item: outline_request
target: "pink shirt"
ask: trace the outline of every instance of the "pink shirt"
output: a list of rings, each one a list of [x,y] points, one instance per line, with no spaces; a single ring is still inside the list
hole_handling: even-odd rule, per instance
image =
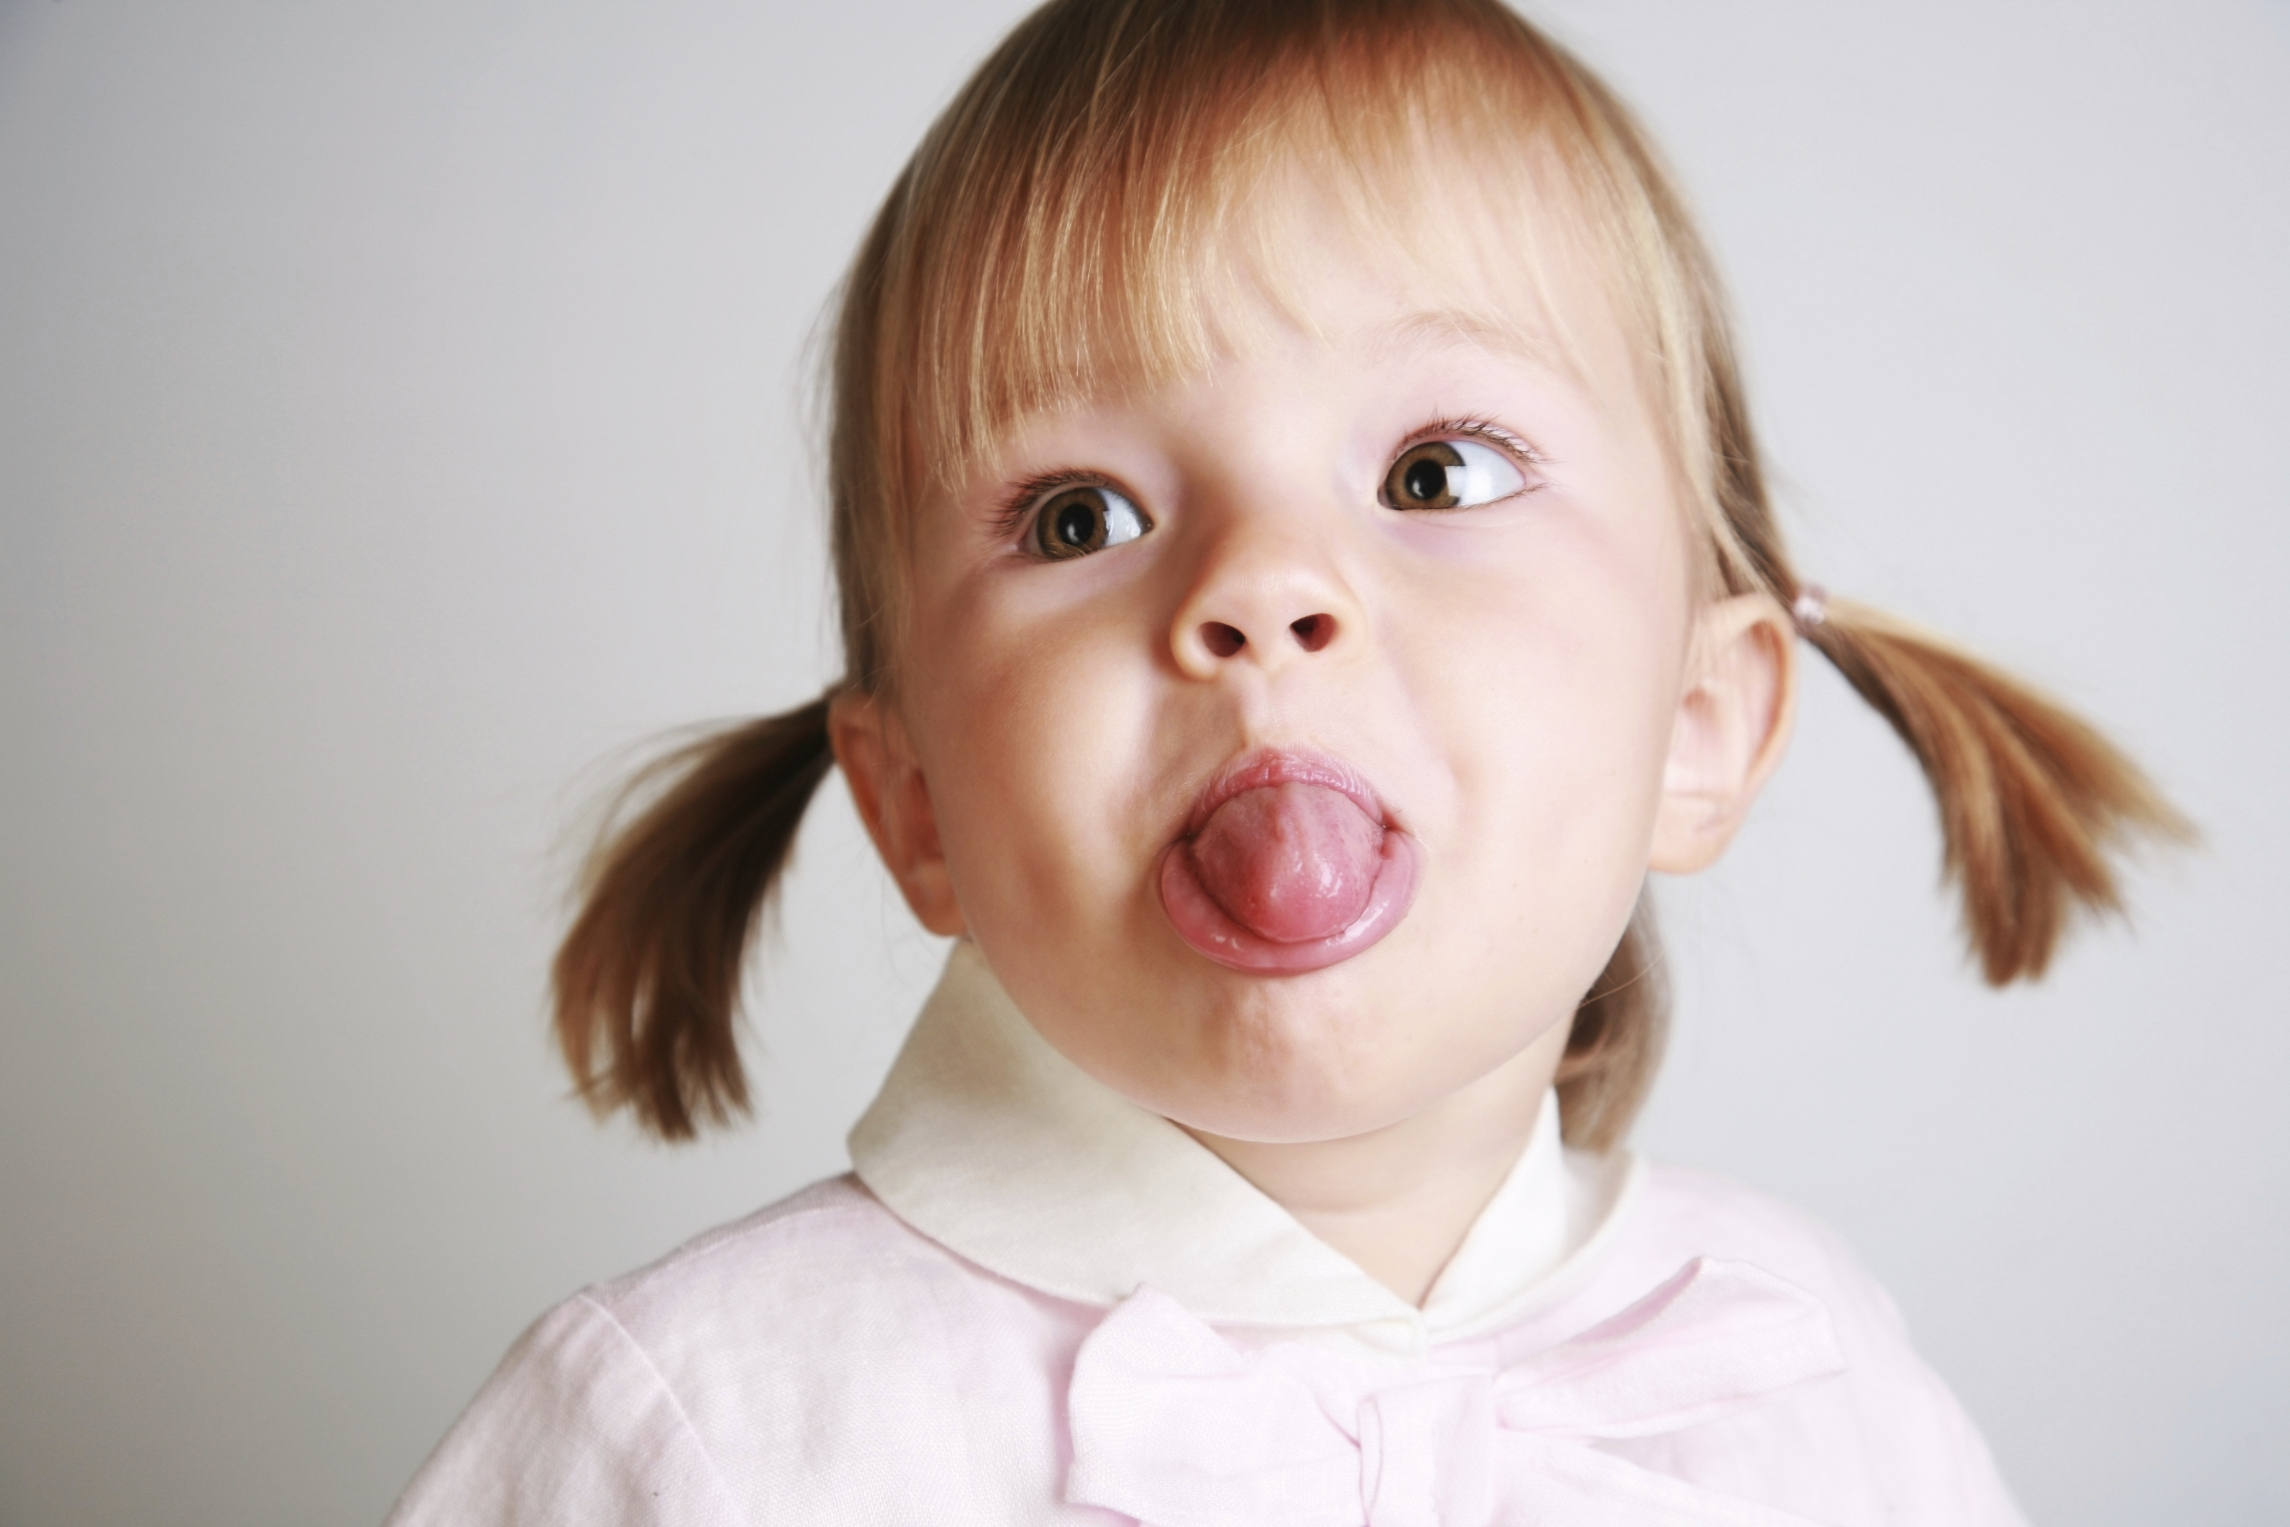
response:
[[[1181,1131],[1091,1080],[1040,1040],[964,941],[851,1143],[854,1170],[698,1239],[651,1267],[568,1299],[524,1334],[397,1503],[391,1527],[436,1523],[897,1524],[1153,1523],[1157,1527],[1468,1527],[1504,1523],[1999,1527],[2021,1521],[1962,1410],[1910,1348],[1893,1305],[1843,1248],[1812,1221],[1718,1179],[1563,1149],[1548,1099],[1529,1147],[1418,1310],[1373,1281]]]

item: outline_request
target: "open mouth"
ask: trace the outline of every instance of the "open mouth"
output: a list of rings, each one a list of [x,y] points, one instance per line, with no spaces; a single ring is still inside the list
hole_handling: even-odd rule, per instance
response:
[[[1302,973],[1335,964],[1374,945],[1406,916],[1418,885],[1421,851],[1416,838],[1393,823],[1366,782],[1338,759],[1302,751],[1260,750],[1243,755],[1212,779],[1159,863],[1158,886],[1165,913],[1180,936],[1203,956],[1231,968],[1263,973]]]

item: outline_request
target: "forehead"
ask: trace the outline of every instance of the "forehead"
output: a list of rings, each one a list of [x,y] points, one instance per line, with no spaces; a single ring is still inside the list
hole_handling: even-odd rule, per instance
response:
[[[1063,302],[1062,333],[1047,315],[986,327],[973,362],[990,376],[972,391],[999,404],[971,415],[967,440],[949,440],[937,459],[959,478],[1032,419],[1182,386],[1230,362],[1297,339],[1367,359],[1461,348],[1532,365],[1613,406],[1648,401],[1635,358],[1645,349],[1610,269],[1601,263],[1575,190],[1556,166],[1425,142],[1406,153],[1363,160],[1302,151],[1273,161],[1221,197],[1214,216],[1101,268],[1090,298]]]
[[[1220,351],[1243,350],[1270,329],[1292,330],[1353,349],[1414,350],[1459,345],[1530,363],[1589,388],[1633,349],[1619,307],[1584,241],[1569,188],[1527,171],[1488,164],[1485,157],[1427,153],[1338,179],[1295,172],[1267,182],[1234,225],[1204,251],[1208,264],[1226,275],[1219,290],[1205,291],[1201,319]]]

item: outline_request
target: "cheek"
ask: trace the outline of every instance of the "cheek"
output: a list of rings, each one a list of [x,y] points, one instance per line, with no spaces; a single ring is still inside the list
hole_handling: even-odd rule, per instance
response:
[[[1062,618],[992,607],[982,597],[918,622],[911,710],[950,874],[967,922],[988,951],[1017,942],[1078,945],[1119,935],[1136,914],[1137,860],[1159,845],[1145,841],[1150,812],[1141,809],[1151,748],[1152,675],[1138,657],[1135,634],[1114,618]]]
[[[1651,840],[1684,648],[1685,582],[1682,560],[1662,537],[1575,512],[1555,512],[1496,566],[1466,572],[1450,568],[1411,602],[1428,614],[1398,635],[1430,726],[1449,739],[1455,817],[1441,825],[1458,892],[1489,898],[1507,910],[1509,931],[1546,950],[1580,947],[1581,959],[1599,958],[1635,899]]]

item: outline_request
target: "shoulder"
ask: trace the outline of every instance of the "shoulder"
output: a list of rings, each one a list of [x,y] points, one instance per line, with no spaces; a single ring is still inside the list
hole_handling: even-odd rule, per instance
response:
[[[1980,1437],[1942,1381],[1917,1355],[1895,1302],[1840,1237],[1814,1217],[1721,1176],[1671,1167],[1647,1166],[1617,1214],[1622,1216],[1593,1297],[1618,1307],[1696,1257],[1749,1264],[1813,1295],[1827,1311],[1845,1369],[1726,1421],[1618,1448],[1655,1467],[1827,1521],[2015,1525],[2020,1519]]]
[[[1852,1369],[1849,1388],[1858,1404],[1883,1407],[1897,1401],[1921,1409],[1939,1385],[1916,1352],[1897,1303],[1842,1237],[1813,1215],[1717,1174],[1666,1166],[1647,1166],[1621,1239],[1615,1271],[1633,1280],[1668,1272],[1697,1257],[1749,1264],[1815,1296],[1828,1312],[1838,1343]]]
[[[1627,1239],[1637,1257],[1673,1264],[1694,1256],[1748,1262],[1817,1294],[1839,1320],[1870,1326],[1905,1341],[1905,1328],[1894,1301],[1841,1237],[1811,1214],[1714,1173],[1650,1163],[1642,1171]]]
[[[850,1175],[819,1183],[745,1218],[703,1234],[651,1265],[584,1290],[548,1312],[521,1337],[403,1497],[392,1526],[475,1519],[502,1523],[583,1519],[686,1524],[778,1519],[895,1521],[915,1518],[904,1482],[913,1472],[856,1467],[896,1434],[901,1452],[930,1460],[933,1477],[953,1482],[1012,1439],[976,1435],[980,1417],[1038,1424],[1085,1319],[968,1263],[905,1225]]]
[[[783,1310],[824,1299],[845,1303],[921,1275],[956,1273],[946,1251],[912,1231],[849,1174],[815,1184],[743,1218],[704,1232],[643,1269],[589,1287],[576,1297],[607,1313],[640,1341],[675,1343],[686,1335],[720,1340],[722,1325],[765,1310]]]
[[[907,1226],[851,1175],[814,1185],[752,1215],[705,1233],[644,1269],[588,1288],[566,1305],[610,1323],[658,1382],[672,1392],[701,1434],[771,1432],[776,1419],[816,1418],[841,1402],[885,1404],[902,1388],[920,1404],[934,1390],[953,1395],[956,1370],[976,1372],[982,1352],[1019,1353],[1056,1312],[1042,1297],[989,1273]]]

